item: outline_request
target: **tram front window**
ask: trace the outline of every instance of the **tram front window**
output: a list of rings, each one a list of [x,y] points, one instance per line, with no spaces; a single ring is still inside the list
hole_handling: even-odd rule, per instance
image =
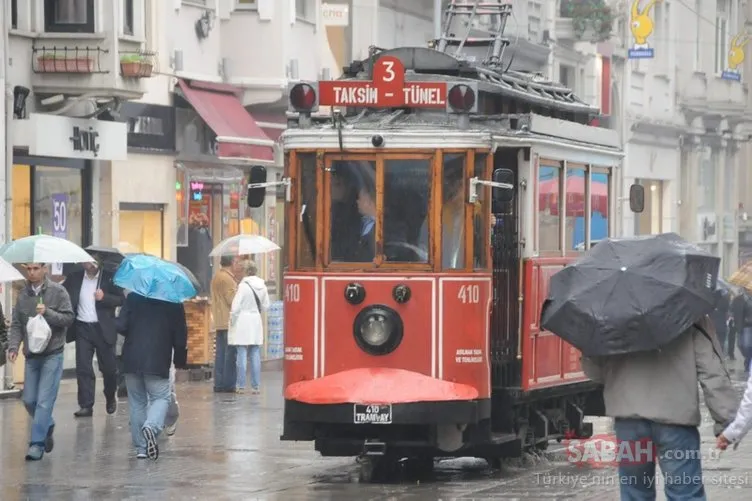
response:
[[[427,228],[423,228],[428,212],[430,193],[430,159],[388,159],[383,161],[383,193],[381,200],[382,214],[376,213],[379,202],[376,188],[377,166],[376,161],[352,160],[333,160],[330,165],[330,261],[334,263],[374,263],[377,248],[381,249],[384,262],[428,263],[428,247]],[[383,245],[377,246],[377,227],[380,223]]]

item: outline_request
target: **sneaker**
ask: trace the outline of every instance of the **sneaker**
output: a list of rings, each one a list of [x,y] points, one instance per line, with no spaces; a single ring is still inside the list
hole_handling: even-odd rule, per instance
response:
[[[139,452],[136,454],[136,458],[139,459],[147,459],[148,456],[147,456],[146,452]]]
[[[31,445],[29,448],[25,457],[26,461],[37,461],[42,459],[44,454],[44,450],[42,446],[38,445]]]
[[[239,394],[243,394],[245,393],[245,389],[243,388],[236,388],[235,391],[235,393]]]
[[[164,430],[166,435],[169,436],[173,436],[176,432],[177,426],[177,422],[173,424],[168,426],[165,426]]]
[[[156,461],[159,455],[159,450],[156,436],[152,429],[147,427],[143,427],[141,431],[144,438],[147,444],[147,448],[146,452],[149,459]]]
[[[260,389],[258,388],[253,388],[252,390],[252,394],[256,395],[260,394]]]
[[[53,424],[49,429],[47,435],[45,439],[45,443],[44,448],[45,452],[48,453],[52,452],[52,451],[54,447],[54,440],[53,435],[55,426]]]

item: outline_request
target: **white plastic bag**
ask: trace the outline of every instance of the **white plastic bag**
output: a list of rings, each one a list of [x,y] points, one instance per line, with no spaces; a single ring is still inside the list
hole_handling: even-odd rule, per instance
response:
[[[42,315],[36,315],[28,320],[26,327],[27,332],[28,348],[29,352],[35,354],[43,353],[47,347],[51,337],[51,329],[47,322]]]

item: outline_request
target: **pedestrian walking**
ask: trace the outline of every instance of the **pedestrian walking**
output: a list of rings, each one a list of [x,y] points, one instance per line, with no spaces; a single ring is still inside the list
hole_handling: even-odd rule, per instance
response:
[[[32,419],[29,448],[26,455],[27,460],[41,460],[45,453],[52,452],[54,445],[53,437],[55,422],[52,416],[63,371],[63,353],[66,341],[66,330],[73,322],[75,318],[68,292],[63,286],[51,281],[47,276],[47,266],[43,263],[26,263],[27,280],[24,289],[19,293],[12,315],[7,361],[15,362],[22,341],[25,360],[24,384],[22,399],[26,409]],[[43,319],[49,329],[45,338],[39,337],[41,320],[34,319]],[[33,331],[29,332],[29,326],[33,326]]]
[[[103,377],[103,391],[106,403],[106,412],[111,415],[117,411],[117,382],[118,364],[116,356],[116,346],[118,337],[115,326],[115,310],[123,304],[124,297],[122,289],[112,284],[113,273],[103,269],[98,262],[83,263],[83,270],[71,273],[63,284],[70,296],[73,309],[77,316],[73,324],[68,330],[67,342],[75,342],[76,352],[76,364],[77,394],[79,409],[74,413],[75,417],[92,417],[95,399],[96,376],[93,366],[93,358],[96,353],[98,367]]]
[[[752,297],[746,289],[742,289],[741,293],[735,297],[731,306],[736,330],[738,348],[744,359],[744,368],[745,372],[749,372],[750,366],[752,359]]]
[[[172,363],[178,368],[185,367],[187,359],[187,328],[183,304],[149,298],[130,291],[117,319],[117,330],[125,336],[123,348],[123,360],[129,404],[132,441],[139,459],[148,458],[156,461],[159,456],[158,437],[164,428],[172,391],[170,374]]]
[[[271,305],[264,279],[257,276],[258,270],[255,263],[249,262],[247,269],[248,276],[242,279],[231,305],[228,344],[235,347],[237,352],[237,363],[236,370],[237,376],[236,387],[238,392],[244,392],[246,380],[247,362],[250,355],[252,393],[258,394],[260,390],[261,358],[260,354],[264,339],[264,333],[261,312],[268,309]]]
[[[228,345],[227,339],[231,306],[237,290],[238,283],[244,272],[242,261],[239,257],[222,256],[220,262],[221,268],[216,274],[211,283],[211,302],[213,320],[216,333],[215,341],[214,392],[234,392],[236,383],[236,350],[234,346]]]
[[[710,319],[706,316],[673,341],[657,350],[604,357],[583,358],[583,369],[589,378],[604,385],[604,398],[607,416],[613,417],[617,443],[640,444],[644,450],[646,441],[657,450],[657,461],[665,478],[665,494],[668,501],[705,500],[706,496],[702,479],[699,426],[701,417],[697,382],[702,388],[705,402],[715,423],[716,437],[733,420],[738,403],[738,397],[723,363],[721,348]],[[655,475],[656,461],[624,462],[619,463],[621,500],[656,499]]]

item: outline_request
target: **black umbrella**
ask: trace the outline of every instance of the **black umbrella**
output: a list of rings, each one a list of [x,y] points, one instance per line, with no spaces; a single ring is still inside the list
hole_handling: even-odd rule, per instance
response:
[[[114,248],[94,245],[90,245],[84,249],[91,255],[98,260],[100,264],[104,269],[113,273],[116,271],[122,261],[125,257],[118,249]],[[63,265],[63,275],[67,276],[75,272],[83,269],[82,263],[67,263]]]
[[[604,356],[657,349],[671,341],[703,316],[714,309],[716,300],[715,292],[720,259],[685,241],[674,233],[652,236],[602,241],[574,263],[550,277],[549,297],[544,303],[541,318],[541,327],[552,332],[582,351],[585,356]]]
[[[125,257],[118,249],[109,247],[104,247],[92,245],[85,248],[92,256],[98,259],[103,268],[114,272],[118,268]]]

